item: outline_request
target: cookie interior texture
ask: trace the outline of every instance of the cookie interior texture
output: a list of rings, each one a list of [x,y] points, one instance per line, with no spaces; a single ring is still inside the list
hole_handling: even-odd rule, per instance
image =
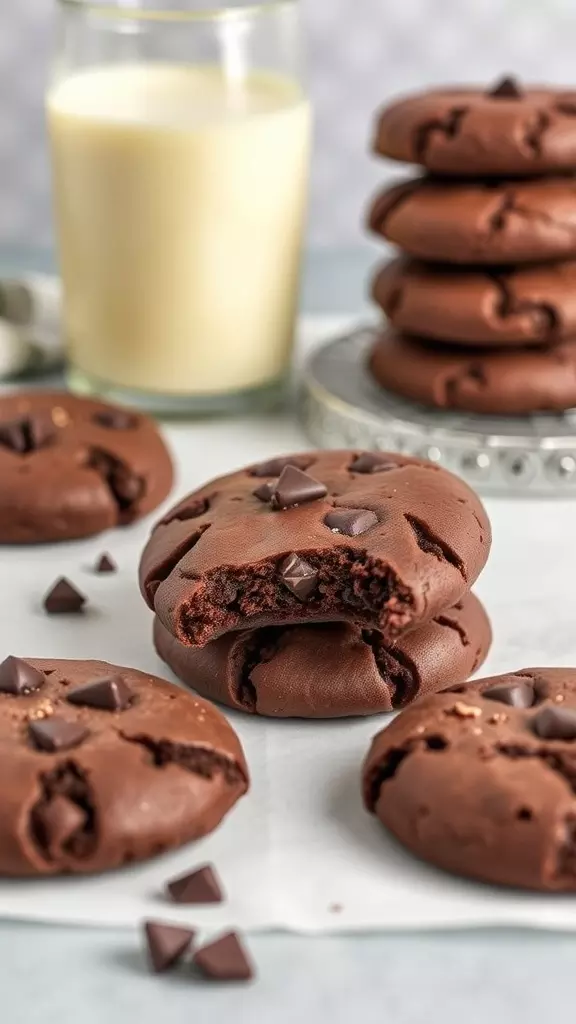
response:
[[[199,650],[179,644],[156,617],[153,637],[159,654],[181,680],[202,695],[248,713],[276,717],[326,718],[376,714],[404,707],[422,695],[468,678],[482,664],[491,643],[490,623],[481,603],[471,594],[466,594],[459,604],[399,639],[395,645],[386,645],[380,633],[342,622],[267,627],[225,635]]]
[[[151,857],[211,832],[248,788],[248,771],[240,742],[225,718],[213,706],[167,682],[138,671],[93,661],[14,660],[0,667],[0,761],[10,785],[0,801],[0,874],[15,876],[99,872]]]
[[[364,766],[363,779],[365,805],[413,853],[445,870],[485,881],[538,890],[576,891],[576,669],[531,668],[463,685],[427,698],[406,710],[375,738]]]
[[[88,537],[115,526],[130,524],[155,508],[169,495],[173,480],[173,469],[169,453],[153,421],[147,416],[99,401],[74,396],[64,392],[15,392],[0,399],[0,543],[27,543],[50,542]]]
[[[396,454],[332,451],[283,456],[215,480],[182,501],[156,527],[142,556],[140,574],[142,592],[168,631],[185,645],[201,647],[227,631],[259,626],[345,619],[382,632],[387,642],[458,601],[474,582],[485,563],[490,547],[490,526],[478,497],[459,479],[432,464]],[[284,469],[293,465],[324,487],[323,496],[278,508],[273,494]],[[335,529],[331,518],[336,510],[353,510],[352,522]]]

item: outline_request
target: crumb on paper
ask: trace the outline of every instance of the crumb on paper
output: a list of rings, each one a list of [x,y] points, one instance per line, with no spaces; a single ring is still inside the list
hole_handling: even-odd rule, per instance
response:
[[[342,904],[338,903],[331,903],[328,908],[329,912],[332,913],[341,913],[343,909],[343,908]]]

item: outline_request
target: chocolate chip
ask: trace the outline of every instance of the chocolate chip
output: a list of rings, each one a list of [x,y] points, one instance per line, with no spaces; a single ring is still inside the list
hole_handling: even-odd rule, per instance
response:
[[[170,925],[155,921],[145,921],[144,928],[150,963],[153,970],[157,973],[162,973],[177,963],[187,951],[196,933],[191,929]]]
[[[46,804],[34,809],[34,825],[35,831],[41,833],[42,844],[48,851],[51,856],[56,856],[75,834],[83,829],[86,823],[86,813],[78,805],[62,795],[57,795]]]
[[[95,564],[94,569],[95,572],[100,574],[115,573],[117,570],[117,565],[108,553],[103,553],[98,559]]]
[[[202,973],[207,978],[220,981],[246,981],[252,979],[254,975],[254,970],[236,932],[231,932],[198,950],[193,957],[193,963]]]
[[[275,487],[275,483],[270,481],[262,484],[253,491],[253,495],[261,501],[265,503],[269,503],[274,492]]]
[[[101,475],[106,482],[121,512],[129,509],[142,495],[145,489],[145,480],[136,474],[113,455],[101,448],[91,448],[88,454],[87,465]]]
[[[291,465],[304,470],[309,465],[311,460],[306,458],[286,456],[269,460],[254,467],[250,471],[251,475],[257,477],[279,477],[285,467]]]
[[[45,684],[45,676],[25,661],[9,655],[0,665],[0,692],[18,695],[24,695],[37,690]]]
[[[499,702],[512,707],[519,708],[527,708],[532,707],[535,701],[535,695],[534,688],[531,684],[523,682],[502,684],[491,687],[483,692],[482,696],[487,699]]]
[[[0,445],[14,452],[22,454],[25,452],[25,438],[20,421],[11,423],[0,424]]]
[[[382,453],[365,452],[356,457],[348,469],[352,472],[363,474],[369,474],[397,469],[398,464]]]
[[[144,480],[126,467],[120,465],[115,467],[110,477],[110,485],[113,492],[121,507],[125,508],[131,506],[142,496],[145,486]]]
[[[167,892],[173,902],[184,904],[212,904],[224,902],[224,895],[220,881],[212,865],[207,865],[193,872],[177,878],[167,883]]]
[[[368,510],[356,509],[336,509],[328,514],[324,519],[324,523],[334,532],[343,534],[347,536],[357,536],[366,532],[378,523],[378,519],[374,512]]]
[[[550,706],[543,708],[533,719],[531,725],[535,734],[543,739],[562,739],[569,740],[576,739],[576,711],[570,709]]]
[[[59,614],[80,613],[83,609],[87,599],[63,576],[53,585],[44,598],[44,608],[48,614]]]
[[[30,722],[28,727],[30,736],[38,749],[44,751],[52,753],[71,749],[80,745],[89,734],[89,730],[80,724],[56,717],[52,717],[47,719]]]
[[[274,488],[270,501],[273,508],[283,510],[326,497],[327,489],[323,484],[296,467],[289,465],[284,468]]]
[[[488,97],[499,99],[522,99],[524,94],[517,80],[511,76],[505,76],[493,87],[487,92]]]
[[[123,410],[110,408],[102,410],[93,414],[92,421],[107,429],[118,430],[125,430],[134,428],[137,424],[137,418]]]
[[[72,704],[91,707],[104,710],[117,711],[125,710],[131,704],[134,694],[120,676],[102,678],[85,684],[69,692],[66,698]]]
[[[283,583],[300,601],[304,601],[315,591],[318,581],[318,573],[306,562],[293,552],[280,564],[280,575]]]
[[[0,424],[0,445],[20,454],[28,454],[48,445],[55,438],[55,430],[52,422],[39,416],[34,417],[28,417],[21,420]]]

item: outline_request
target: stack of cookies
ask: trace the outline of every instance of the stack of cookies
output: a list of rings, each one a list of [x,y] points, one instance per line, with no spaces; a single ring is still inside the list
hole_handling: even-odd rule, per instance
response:
[[[155,528],[142,557],[140,578],[143,595],[156,614],[154,637],[158,654],[186,684],[202,695],[247,713],[279,717],[324,718],[374,714],[404,707],[420,696],[466,680],[483,662],[491,642],[490,626],[483,607],[469,590],[485,564],[490,548],[490,526],[480,500],[463,482],[435,465],[397,454],[350,451],[321,451],[275,458],[212,481],[180,502]]]
[[[522,415],[545,411],[565,411],[576,404],[576,92],[524,87],[508,77],[486,91],[455,89],[418,94],[390,105],[379,116],[375,144],[377,154],[424,167],[426,176],[409,179],[382,192],[370,207],[370,230],[401,248],[404,255],[381,267],[374,280],[373,295],[391,324],[379,337],[371,355],[372,374],[384,388],[424,405],[486,414]]]

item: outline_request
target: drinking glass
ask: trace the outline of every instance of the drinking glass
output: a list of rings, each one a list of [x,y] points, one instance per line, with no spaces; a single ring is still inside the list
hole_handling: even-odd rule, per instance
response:
[[[46,103],[52,156],[57,236],[64,295],[64,327],[69,361],[68,380],[73,391],[110,397],[157,413],[238,412],[272,405],[282,395],[288,372],[295,330],[309,163],[310,107],[303,82],[298,0],[275,0],[247,5],[206,0],[59,0],[59,51]]]

